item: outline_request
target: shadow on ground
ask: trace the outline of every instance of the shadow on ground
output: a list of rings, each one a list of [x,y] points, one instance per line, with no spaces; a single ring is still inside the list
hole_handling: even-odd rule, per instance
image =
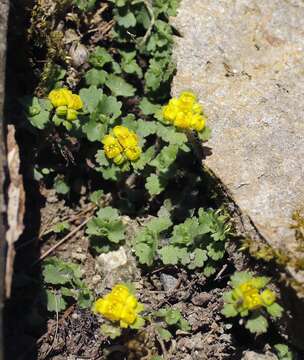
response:
[[[40,210],[43,200],[40,196],[38,186],[33,177],[33,150],[33,138],[23,126],[23,120],[22,111],[18,99],[23,96],[31,93],[35,85],[35,81],[29,61],[30,57],[27,40],[28,18],[30,14],[30,3],[26,1],[16,1],[12,0],[10,6],[10,12],[8,28],[8,38],[6,80],[6,98],[4,112],[6,124],[13,124],[16,129],[16,139],[20,148],[21,168],[26,195],[25,231],[16,244],[16,255],[14,267],[13,281],[11,298],[5,302],[4,317],[4,342],[5,360],[31,360],[37,359],[37,353],[36,342],[46,329],[46,320],[42,310],[43,296],[41,288],[41,267],[32,265],[40,255],[37,237],[40,224]]]

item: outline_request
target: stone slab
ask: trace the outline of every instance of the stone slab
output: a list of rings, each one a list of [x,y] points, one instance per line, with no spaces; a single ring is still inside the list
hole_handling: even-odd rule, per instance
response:
[[[209,118],[209,124],[213,131],[212,139],[207,144],[212,150],[212,154],[205,159],[205,163],[223,184],[240,210],[242,215],[259,236],[264,239],[273,247],[293,251],[296,246],[294,231],[290,228],[293,212],[304,207],[304,54],[304,2],[299,0],[274,0],[270,1],[240,0],[182,0],[178,15],[172,22],[182,36],[177,38],[174,55],[177,63],[177,72],[173,84],[173,96],[188,88],[197,94]]]

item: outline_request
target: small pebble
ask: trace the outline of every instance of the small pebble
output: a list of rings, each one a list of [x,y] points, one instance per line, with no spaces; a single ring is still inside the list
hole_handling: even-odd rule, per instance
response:
[[[178,283],[178,279],[177,279],[171,275],[163,273],[160,276],[160,280],[162,284],[165,291],[169,291],[175,289]]]
[[[192,301],[193,304],[197,306],[202,306],[206,304],[210,301],[212,297],[209,293],[205,292],[203,292],[193,296],[191,301]]]

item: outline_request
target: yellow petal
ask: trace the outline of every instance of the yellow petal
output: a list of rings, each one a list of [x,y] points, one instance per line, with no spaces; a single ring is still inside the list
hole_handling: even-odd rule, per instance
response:
[[[125,152],[124,152],[126,156],[129,160],[133,161],[137,160],[140,156],[141,152],[141,148],[137,146],[132,146],[134,147],[129,147],[125,149]]]

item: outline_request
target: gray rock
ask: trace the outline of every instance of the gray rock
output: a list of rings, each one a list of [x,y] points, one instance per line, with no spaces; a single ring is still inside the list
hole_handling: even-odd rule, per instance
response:
[[[197,93],[200,101],[204,106],[213,133],[212,138],[206,145],[212,149],[212,154],[206,158],[204,163],[221,183],[225,191],[236,206],[241,218],[241,229],[253,239],[265,240],[271,247],[294,253],[296,246],[294,231],[290,228],[292,213],[304,206],[304,168],[303,164],[304,154],[304,39],[303,35],[304,23],[304,2],[299,0],[286,1],[282,0],[265,1],[243,0],[232,1],[190,0],[182,0],[177,18],[173,19],[173,24],[183,36],[176,39],[175,58],[177,62],[177,72],[173,85],[173,96],[188,88]],[[303,275],[289,267],[290,274],[299,282],[303,284]]]
[[[160,280],[163,286],[165,291],[168,291],[173,290],[176,288],[178,281],[178,279],[177,279],[171,275],[163,273],[160,276]]]
[[[253,351],[245,351],[243,355],[242,360],[278,360],[277,356],[271,353],[264,354],[260,354]]]

